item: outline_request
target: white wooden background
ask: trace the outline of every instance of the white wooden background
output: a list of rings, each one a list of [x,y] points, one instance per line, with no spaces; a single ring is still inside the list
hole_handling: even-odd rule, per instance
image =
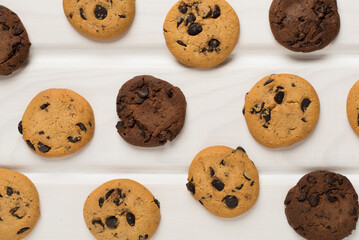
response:
[[[342,24],[338,39],[324,50],[309,54],[292,53],[278,45],[271,34],[268,19],[270,0],[229,0],[239,16],[241,24],[241,35],[236,49],[227,62],[216,68],[205,70],[188,68],[178,63],[167,50],[162,32],[162,25],[167,12],[177,0],[137,0],[136,17],[130,30],[122,37],[114,41],[100,42],[83,37],[72,28],[63,13],[61,0],[1,0],[0,4],[7,6],[19,15],[27,29],[32,43],[31,56],[26,67],[7,77],[0,77],[0,166],[23,172],[36,184],[40,194],[42,216],[28,239],[50,239],[55,240],[72,239],[83,240],[94,239],[86,227],[82,215],[83,204],[88,194],[96,187],[106,181],[117,178],[131,178],[147,186],[161,202],[162,222],[153,240],[175,240],[192,239],[196,240],[241,239],[254,240],[263,239],[276,240],[301,239],[288,225],[285,217],[283,202],[287,192],[305,173],[317,169],[328,169],[347,175],[359,191],[359,139],[351,129],[346,118],[346,97],[351,87],[359,78],[359,33],[358,16],[359,2],[355,0],[338,1]],[[249,133],[241,112],[245,94],[259,79],[272,73],[291,73],[306,78],[317,90],[321,103],[321,114],[317,127],[311,136],[301,143],[287,149],[271,150],[256,143]],[[181,88],[187,98],[188,106],[185,127],[175,141],[163,147],[150,149],[137,148],[126,144],[117,133],[115,126],[118,120],[115,107],[116,95],[122,84],[134,76],[142,74],[150,74],[168,81]],[[256,163],[260,173],[261,189],[258,201],[251,211],[235,219],[221,219],[211,215],[192,198],[185,188],[188,167],[197,152],[210,145],[243,146],[252,160]],[[47,159],[39,157],[28,149],[17,130],[17,126],[28,103],[40,91],[53,87],[69,88],[84,96],[95,110],[96,130],[93,140],[80,153],[61,159]],[[349,239],[359,239],[359,233],[355,232]]]

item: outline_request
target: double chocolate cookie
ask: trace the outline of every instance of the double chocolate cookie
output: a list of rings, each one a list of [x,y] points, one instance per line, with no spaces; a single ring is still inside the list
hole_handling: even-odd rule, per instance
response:
[[[118,132],[125,141],[135,146],[152,147],[163,145],[168,141],[172,141],[180,132],[184,124],[187,104],[184,96],[181,90],[167,82],[151,76],[146,75],[135,77],[124,84],[119,91],[117,98],[117,111],[118,115],[121,120],[116,125]]]
[[[147,188],[136,182],[128,179],[120,179],[107,182],[99,187],[90,194],[85,203],[83,211],[86,224],[89,229],[96,239],[101,240],[119,239],[120,240],[149,240],[155,233],[159,225],[161,217],[160,212],[160,203]]]
[[[216,66],[226,60],[235,47],[239,37],[239,22],[237,14],[231,6],[224,0],[200,0],[196,1],[190,0],[179,0],[172,8],[169,12],[165,20],[163,28],[167,46],[170,51],[178,61],[186,65],[194,67],[207,68]]]
[[[0,6],[0,75],[6,75],[10,74],[22,66],[23,64],[28,58],[31,44],[29,40],[28,35],[25,28],[20,19],[16,14],[9,9],[1,5]]]
[[[210,212],[217,216],[225,218],[232,218],[241,215],[250,209],[255,203],[258,197],[259,191],[259,179],[258,172],[254,164],[248,157],[245,151],[241,146],[235,149],[223,146],[213,146],[205,149],[198,153],[194,159],[189,169],[187,188],[194,198]]]
[[[359,211],[358,196],[350,181],[345,176],[327,171],[314,171],[306,175],[300,179],[296,186],[289,191],[284,203],[286,207],[285,210],[288,222],[293,229],[301,236],[309,240],[339,240],[348,236],[356,227]]]
[[[249,130],[256,141],[265,146],[271,148],[277,148],[289,146],[306,138],[314,129],[318,121],[320,110],[319,100],[316,92],[309,82],[302,78],[295,75],[287,74],[273,74],[262,79],[252,88],[245,98],[245,105],[243,111],[247,124]]]
[[[107,40],[115,38],[124,33],[130,26],[134,18],[135,12],[135,0],[67,0],[63,0],[63,6],[66,17],[75,29],[86,36],[96,39],[103,40]]]
[[[34,152],[43,157],[62,157],[73,153],[79,150],[87,144],[93,138],[95,124],[93,111],[89,103],[83,97],[72,91],[67,89],[48,89],[38,94],[31,102],[28,106],[18,127],[19,131],[22,135],[28,147]]]
[[[17,240],[25,238],[34,228],[40,215],[39,198],[37,190],[33,183],[25,176],[21,173],[5,169],[0,169],[0,240]]]
[[[340,26],[340,18],[338,12],[337,4],[336,0],[307,0],[303,1],[293,0],[273,0],[270,10],[269,17],[271,29],[276,40],[283,46],[295,52],[311,52],[322,49],[335,39],[339,32]]]

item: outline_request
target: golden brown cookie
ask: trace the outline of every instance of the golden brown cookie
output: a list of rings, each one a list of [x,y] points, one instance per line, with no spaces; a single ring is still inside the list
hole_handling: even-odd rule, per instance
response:
[[[105,183],[93,191],[88,197],[84,205],[83,213],[86,225],[97,240],[110,240],[114,239],[125,240],[149,240],[157,230],[161,218],[160,211],[160,203],[152,194],[149,190],[142,185],[132,180],[126,179],[117,179]]]
[[[259,191],[259,179],[258,172],[254,164],[248,157],[244,149],[240,146],[235,150],[231,148],[223,146],[209,147],[203,150],[196,155],[189,169],[187,188],[194,198],[200,202],[208,211],[217,216],[225,218],[231,218],[236,217],[248,211],[255,203],[258,197]]]
[[[96,39],[103,40],[109,40],[117,37],[124,33],[130,26],[134,18],[135,12],[135,0],[67,0],[63,0],[63,6],[66,17],[75,29],[86,36]]]
[[[17,240],[25,238],[33,229],[40,215],[39,198],[37,190],[32,181],[22,174],[14,171],[0,168],[0,236],[0,240]]]
[[[225,61],[236,46],[239,36],[239,20],[237,15],[233,8],[224,0],[200,0],[196,1],[190,0],[179,0],[172,8],[169,12],[165,20],[163,28],[167,46],[170,51],[177,60],[182,63],[189,66],[203,68],[208,68],[213,67]]]
[[[44,157],[62,157],[76,152],[86,145],[93,137],[95,124],[93,111],[89,103],[80,95],[68,89],[48,89],[38,94],[30,103],[27,108],[19,125],[19,130],[28,146],[34,152]]]
[[[245,101],[245,105],[243,110],[249,131],[258,143],[270,148],[277,148],[289,146],[302,140],[308,136],[314,129],[318,120],[320,111],[320,103],[316,92],[309,82],[299,76],[288,74],[274,74],[264,78],[257,83],[246,96]]]
[[[350,91],[347,98],[347,116],[350,124],[355,133],[359,135],[359,81],[357,81],[353,86]]]

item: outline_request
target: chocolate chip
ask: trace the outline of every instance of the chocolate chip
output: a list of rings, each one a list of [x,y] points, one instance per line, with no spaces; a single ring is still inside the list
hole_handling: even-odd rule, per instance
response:
[[[43,104],[39,107],[43,110],[45,109],[51,104],[47,103],[44,103],[46,104]]]
[[[7,187],[6,193],[8,196],[12,196],[13,192],[14,193],[12,188],[11,187]]]
[[[14,36],[18,36],[22,34],[24,30],[20,29],[17,29],[17,27],[14,31],[14,35],[13,33]]]
[[[138,96],[140,96],[142,98],[147,98],[149,94],[149,91],[147,86],[146,85],[142,86],[142,88],[137,92]]]
[[[336,182],[335,178],[331,177],[333,176],[328,176],[327,183],[332,184],[334,184]]]
[[[195,23],[192,23],[188,28],[188,34],[192,36],[198,35],[198,34],[202,32],[203,29],[202,28],[199,24]]]
[[[327,197],[329,202],[334,202],[338,201],[338,198],[334,196],[332,196],[332,190],[329,190],[327,193]]]
[[[69,16],[70,19],[74,18],[73,17],[73,13],[70,13]]]
[[[126,15],[124,14],[120,14],[122,15],[117,15],[121,18],[126,18]]]
[[[250,185],[251,186],[253,186],[255,182],[256,181],[252,181]]]
[[[243,151],[241,152],[246,153],[245,149],[243,148],[244,147],[238,146],[234,152],[239,151]]]
[[[183,23],[184,19],[181,17],[180,16],[177,20],[177,28]]]
[[[243,174],[243,175],[246,180],[251,181],[251,179],[246,176],[244,171]]]
[[[203,205],[205,204],[200,200],[199,201],[201,205]]]
[[[106,225],[108,228],[115,229],[117,227],[118,219],[114,216],[110,216],[112,217],[108,217],[106,220]]]
[[[18,124],[18,130],[21,135],[23,132],[22,122],[21,120]]]
[[[186,47],[187,47],[187,45],[181,41],[179,39],[177,42],[178,44],[183,46]]]
[[[105,200],[104,197],[100,197],[99,199],[99,203],[100,209],[103,205]]]
[[[278,91],[275,96],[274,99],[277,104],[282,104],[285,94],[284,92],[280,91]]]
[[[100,219],[97,219],[92,221],[92,226],[93,224],[96,228],[96,225],[100,225],[103,229],[104,227],[104,225]]]
[[[173,97],[173,91],[171,90],[165,89],[165,91],[168,97],[171,98]]]
[[[2,25],[2,29],[6,31],[10,29],[8,26],[3,23]]]
[[[186,186],[188,190],[189,191],[193,194],[195,194],[195,185],[193,183],[189,182],[186,184]]]
[[[139,235],[139,240],[144,240],[148,239],[148,235],[146,234],[147,235],[142,236],[144,235]]]
[[[192,13],[190,13],[186,19],[185,24],[185,26],[188,26],[189,23],[194,23],[196,20],[196,18],[194,14]]]
[[[38,144],[38,150],[44,153],[46,153],[51,150],[51,147],[48,146],[40,142]]]
[[[307,194],[307,192],[305,190],[301,189],[300,192],[300,196],[298,197],[298,201],[302,202],[306,200]]]
[[[25,232],[31,228],[28,227],[27,227],[20,229],[17,233],[17,234],[21,234]]]
[[[98,4],[97,6],[96,4],[96,7],[94,11],[95,16],[98,20],[102,20],[106,18],[107,16],[107,9]]]
[[[338,180],[339,185],[342,185],[343,184],[343,180],[344,179],[340,178]]]
[[[79,10],[80,12],[80,16],[83,18],[81,19],[87,20],[86,15],[85,17],[84,11],[81,7]]]
[[[237,207],[238,205],[238,199],[234,196],[228,195],[221,201],[224,201],[227,206],[232,209]]]
[[[292,87],[296,87],[297,86],[293,83],[292,82]]]
[[[357,210],[355,207],[350,213],[351,216],[357,216],[358,212],[357,214]]]
[[[312,207],[314,207],[318,205],[320,200],[319,195],[317,194],[313,194],[315,195],[310,195],[308,199],[309,202]]]
[[[217,18],[221,15],[221,13],[220,9],[218,5],[215,5],[212,18],[216,19]]]
[[[305,98],[301,103],[301,108],[302,112],[305,112],[311,103],[311,101],[307,98]]]
[[[215,172],[213,168],[211,166],[210,169],[210,175],[212,178],[215,174]]]
[[[275,91],[276,93],[280,90],[283,90],[285,88],[281,86],[277,86]]]
[[[82,123],[77,123],[76,126],[77,126],[83,131],[87,132],[87,130],[86,126]]]
[[[308,176],[307,179],[308,182],[314,185],[317,183],[316,178],[312,176]]]
[[[222,191],[223,190],[225,185],[224,184],[221,180],[217,179],[216,179],[212,181],[212,186],[218,190],[218,191]]]
[[[303,117],[301,120],[304,122],[307,122],[307,120]]]
[[[129,225],[131,226],[135,226],[135,218],[134,214],[133,214],[130,212],[129,211],[126,215],[126,219]]]
[[[105,197],[106,201],[112,194],[112,193],[116,190],[112,189],[106,193]]]
[[[76,137],[70,136],[67,138],[69,142],[74,143],[75,143],[81,140],[81,137],[80,136]]]
[[[264,122],[269,122],[271,119],[271,110],[267,109],[265,109],[261,112],[260,117],[260,119],[264,119],[266,121]]]
[[[245,115],[245,107],[243,107],[242,112],[243,115]]]
[[[26,140],[26,142],[30,148],[34,150],[35,152],[36,150],[34,146],[31,142],[30,140]]]
[[[182,14],[186,14],[187,12],[187,6],[182,4],[181,6],[180,4],[178,8],[179,10]]]
[[[20,216],[16,214],[16,213],[19,208],[20,207],[17,207],[13,208],[9,211],[12,216],[17,218],[18,219],[22,219],[23,217],[24,216]]]
[[[315,43],[317,45],[321,43],[322,43],[322,38],[320,38],[316,40]]]
[[[223,166],[225,165],[225,161],[223,160],[221,160],[220,165],[224,165]]]
[[[252,108],[250,112],[251,114],[258,113],[262,112],[263,109],[265,104],[263,101],[260,105],[258,104],[255,105],[254,108]]]
[[[243,184],[241,184],[241,185],[236,187],[235,189],[237,190],[241,190],[243,188]]]
[[[211,39],[208,44],[210,47],[217,48],[220,44],[220,42],[216,39]]]
[[[156,199],[154,199],[154,203],[158,206],[159,209],[160,207],[160,202]]]
[[[142,104],[146,99],[145,98],[141,98],[137,100],[134,102],[137,104]]]
[[[273,82],[275,80],[273,79],[269,79],[264,83],[264,87],[265,86]]]

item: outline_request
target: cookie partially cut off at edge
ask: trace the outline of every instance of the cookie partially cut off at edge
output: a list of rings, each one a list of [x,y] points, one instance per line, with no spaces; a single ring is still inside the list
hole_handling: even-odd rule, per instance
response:
[[[359,135],[359,81],[357,81],[353,86],[350,91],[347,98],[347,117],[350,124],[352,128],[357,135]]]

